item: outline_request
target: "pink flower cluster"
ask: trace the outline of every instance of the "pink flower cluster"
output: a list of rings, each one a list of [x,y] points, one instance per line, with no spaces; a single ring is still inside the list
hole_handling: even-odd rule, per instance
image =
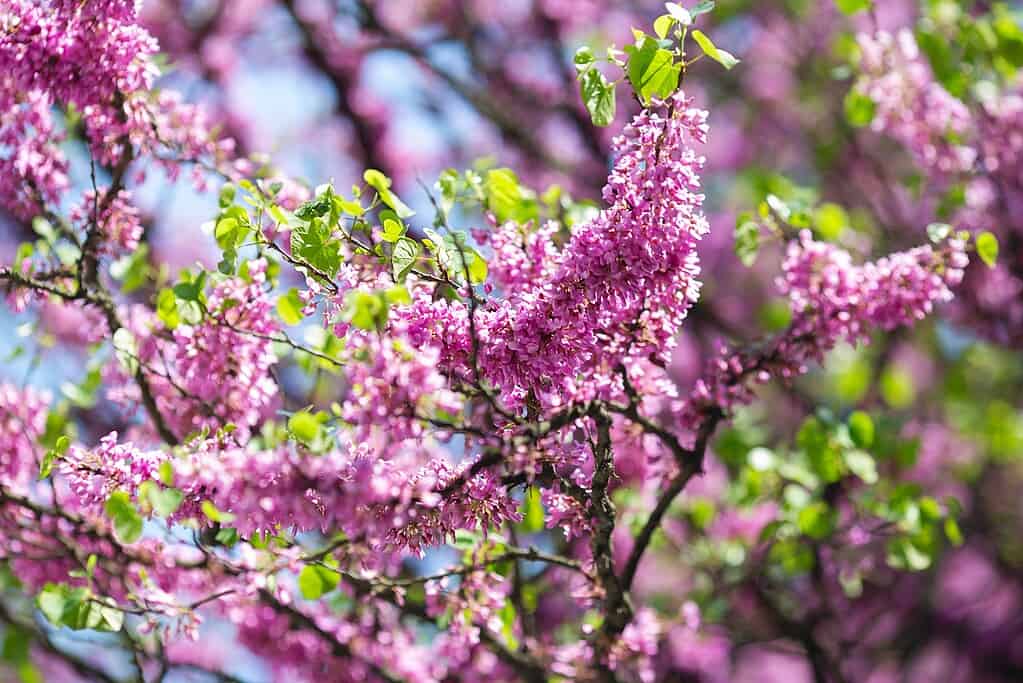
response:
[[[170,332],[147,310],[132,307],[127,323],[137,342],[138,361],[149,382],[158,408],[174,434],[180,439],[205,427],[213,431],[230,423],[238,427],[240,439],[248,438],[249,430],[274,411],[278,387],[269,370],[278,361],[272,347],[272,337],[279,327],[265,286],[265,259],[249,262],[249,281],[230,277],[214,287],[206,299],[207,316],[197,325],[181,324]],[[142,397],[135,382],[119,363],[107,366],[105,381],[110,396],[117,401],[137,406]]]
[[[52,104],[48,96],[39,90],[17,91],[11,77],[0,78],[0,149],[8,150],[0,155],[0,203],[19,218],[28,219],[39,213],[41,202],[56,202],[68,186],[68,163],[57,144],[59,137],[55,130],[50,109]]]
[[[516,409],[531,401],[548,408],[589,397],[606,396],[619,388],[613,370],[625,357],[666,356],[679,327],[699,291],[696,243],[708,230],[698,174],[704,162],[692,145],[706,141],[706,112],[694,107],[691,99],[681,93],[639,114],[615,141],[616,161],[603,195],[609,206],[590,222],[580,225],[549,267],[550,275],[509,292],[509,296],[478,310],[479,366],[485,376],[500,390],[503,402]],[[442,346],[441,358],[454,360],[457,372],[465,376],[469,348],[467,313],[460,304],[436,303],[420,297],[405,314],[415,343]],[[498,266],[498,273],[515,273],[514,260]],[[503,234],[496,245],[503,253],[506,241]]]
[[[410,441],[390,460],[366,443],[349,443],[324,455],[312,455],[300,447],[286,446],[271,450],[250,450],[209,440],[192,444],[186,457],[176,458],[160,451],[143,451],[131,443],[117,444],[115,434],[109,434],[96,449],[71,448],[63,469],[80,506],[101,506],[112,491],[121,488],[134,496],[143,480],[156,479],[162,462],[172,462],[175,486],[186,495],[179,514],[206,520],[200,505],[209,500],[222,512],[236,516],[231,524],[246,536],[282,527],[296,531],[342,532],[379,551],[417,554],[452,537],[456,529],[491,529],[518,518],[517,504],[492,473],[469,474],[472,461],[455,466],[436,448],[416,447]],[[378,566],[387,559],[379,554],[365,558],[366,565]],[[443,496],[438,493],[457,480],[452,492]]]
[[[100,509],[115,490],[135,491],[145,481],[158,478],[160,465],[168,456],[158,452],[142,452],[128,444],[118,444],[118,432],[111,432],[103,437],[95,448],[87,449],[79,445],[72,445],[61,462],[61,471],[67,478],[70,489],[81,507]]]
[[[494,252],[488,263],[488,281],[499,287],[505,296],[520,292],[554,276],[558,257],[558,248],[553,239],[561,227],[553,221],[537,227],[523,226],[513,221],[509,221],[490,232],[478,231],[480,241],[487,242]]]
[[[437,369],[438,351],[434,348],[416,349],[393,330],[387,337],[355,330],[348,335],[342,360],[346,365],[346,377],[349,391],[341,407],[341,418],[356,427],[356,438],[366,439],[375,433],[393,442],[424,436],[424,419],[440,416],[442,423],[455,421],[462,408],[458,395],[448,389],[448,381]]]
[[[21,389],[7,383],[0,383],[0,485],[24,492],[27,483],[35,479],[38,473],[43,453],[37,441],[45,429],[49,400],[47,396],[31,388]]]
[[[856,343],[865,340],[873,326],[888,330],[918,322],[938,303],[952,300],[951,288],[961,283],[967,262],[964,241],[949,238],[940,249],[927,245],[891,255],[867,264],[855,265],[849,253],[833,244],[815,241],[809,231],[802,231],[798,241],[790,243],[778,284],[782,293],[788,296],[794,319],[789,328],[766,348],[736,354],[725,348],[711,364],[708,375],[698,380],[688,400],[682,403],[681,424],[688,429],[699,429],[708,409],[725,409],[752,400],[751,381],[763,383],[773,378],[789,379],[806,372],[810,362],[822,360],[824,354],[841,342]]]
[[[85,191],[81,202],[70,209],[69,216],[74,224],[84,230],[95,221],[103,237],[98,249],[103,253],[117,257],[132,252],[138,247],[143,231],[138,208],[131,204],[131,192],[122,189],[107,199],[108,188],[100,186],[98,194],[92,190]]]
[[[790,243],[783,266],[784,276],[778,283],[782,293],[787,295],[795,318],[791,333],[797,336],[814,335],[822,348],[829,348],[840,340],[854,342],[864,337],[872,326],[888,330],[917,322],[931,312],[935,303],[952,300],[951,288],[960,283],[967,261],[964,242],[958,239],[947,240],[947,251],[943,253],[928,245],[897,253],[860,266],[854,265],[848,252],[830,243],[814,241],[809,231],[802,231],[798,242]]]
[[[872,126],[874,130],[886,133],[906,147],[924,167],[947,175],[970,170],[976,159],[976,151],[959,140],[972,134],[973,124],[968,108],[933,79],[929,67],[921,57],[916,41],[911,31],[904,29],[893,35],[883,31],[874,35],[860,34],[858,40],[862,55],[861,68],[864,74],[857,87],[875,103],[876,108]]]
[[[112,106],[116,95],[146,90],[151,87],[155,72],[148,58],[157,51],[156,41],[136,23],[137,5],[136,0],[53,0],[49,2],[35,2],[31,0],[14,0],[7,3],[0,17],[4,30],[0,32],[0,65],[11,78],[16,89],[25,92],[37,90],[51,93],[56,101],[75,105],[88,119],[94,112],[91,108],[102,110]]]
[[[152,91],[158,71],[152,59],[158,48],[156,40],[137,23],[138,3],[133,0],[52,0],[43,2],[12,0],[0,9],[0,81],[0,172],[0,202],[18,216],[27,219],[41,212],[44,202],[57,203],[68,187],[67,162],[58,146],[64,135],[52,123],[51,109],[57,105],[81,116],[93,159],[111,169],[140,155],[153,158],[173,177],[179,173],[182,162],[205,162],[220,166],[229,173],[235,145],[230,139],[218,140],[213,134],[202,110],[182,102],[178,93]],[[137,240],[134,228],[117,235],[123,245]],[[193,169],[198,186],[205,186],[204,169],[197,165]],[[114,201],[126,207],[127,197],[119,195]],[[87,195],[82,204],[92,203]]]

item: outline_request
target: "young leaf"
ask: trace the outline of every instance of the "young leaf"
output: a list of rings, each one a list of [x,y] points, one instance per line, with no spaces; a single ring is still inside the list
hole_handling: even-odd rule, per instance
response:
[[[47,451],[41,464],[39,476],[40,480],[47,478],[52,472],[53,467],[57,459],[58,459],[66,453],[70,445],[70,441],[67,436],[61,435],[57,440],[53,448]]]
[[[383,232],[382,239],[387,242],[394,243],[398,241],[406,232],[406,227],[399,221],[392,218],[383,218],[382,223]]]
[[[319,436],[321,428],[321,424],[312,414],[307,411],[300,411],[293,414],[288,421],[288,431],[299,441],[307,444],[312,442]]]
[[[844,110],[846,119],[849,124],[854,127],[863,127],[868,125],[873,121],[877,104],[867,95],[855,90],[851,90],[846,96],[844,100]]]
[[[278,299],[277,306],[278,313],[283,321],[289,326],[298,325],[304,318],[302,311],[304,306],[296,288],[291,288],[286,294]]]
[[[990,268],[995,267],[999,251],[999,245],[997,239],[993,233],[985,231],[976,236],[976,246],[978,254],[983,262]]]
[[[129,494],[123,491],[114,491],[108,499],[105,505],[105,510],[113,523],[116,536],[124,543],[129,544],[133,543],[139,539],[143,530],[143,521],[131,500]]]
[[[674,63],[673,53],[658,46],[658,42],[649,36],[644,36],[639,46],[627,46],[625,51],[629,54],[628,77],[635,91],[646,105],[653,96],[664,98],[672,94],[677,89],[681,66]]]
[[[346,305],[345,316],[356,328],[369,331],[377,329],[379,324],[386,320],[387,312],[384,303],[380,297],[374,294],[359,290],[349,292],[346,298]]]
[[[203,500],[200,507],[203,513],[210,521],[217,523],[231,523],[235,518],[236,515],[219,510],[213,502],[209,500]]]
[[[392,270],[395,281],[403,283],[408,274],[415,265],[420,253],[420,246],[418,242],[406,237],[402,237],[395,243],[392,253]]]
[[[734,235],[735,243],[734,251],[744,266],[749,267],[755,262],[759,248],[759,226],[748,213],[739,216]]]
[[[862,11],[870,9],[872,5],[872,0],[835,0],[836,4],[840,11],[847,15],[852,15]]]
[[[522,191],[517,176],[512,170],[504,168],[488,170],[484,184],[484,190],[487,206],[494,214],[498,221],[502,223],[512,217],[522,197]],[[594,70],[583,75],[582,80],[584,84],[592,74],[600,74]]]
[[[148,496],[150,503],[157,514],[162,517],[168,517],[174,514],[180,506],[184,499],[184,495],[180,490],[172,488],[161,488],[155,486],[150,488]]]
[[[364,173],[364,178],[365,182],[377,191],[378,195],[383,203],[395,211],[399,218],[408,218],[416,214],[414,211],[400,200],[390,189],[391,184],[391,180],[381,172],[375,169],[367,169]]]
[[[543,506],[540,500],[540,495],[538,491],[535,487],[528,487],[525,492],[523,503],[523,530],[527,533],[537,533],[544,529],[545,518]]]
[[[594,125],[601,127],[607,126],[614,120],[616,109],[615,86],[608,83],[603,74],[598,69],[591,69],[580,75],[580,93]]]
[[[740,60],[730,53],[716,47],[710,38],[700,30],[694,30],[691,34],[700,47],[703,53],[729,70],[738,64]]]
[[[575,53],[573,60],[577,70],[581,72],[587,70],[595,63],[596,59],[591,50],[588,46],[581,46]]]
[[[340,254],[341,242],[332,236],[332,230],[322,218],[315,217],[307,223],[301,223],[295,226],[291,234],[291,246],[292,254],[304,260],[314,267],[331,277],[335,277],[340,267],[341,258]]]
[[[711,12],[715,8],[716,4],[713,0],[702,0],[689,11],[691,16],[694,18],[703,14]]]
[[[336,571],[317,565],[306,565],[299,574],[297,581],[299,589],[303,597],[308,600],[316,600],[326,593],[332,590],[338,585],[340,576]]]
[[[834,529],[837,518],[836,512],[823,501],[810,504],[799,511],[797,521],[798,526],[801,532],[816,540],[824,539],[831,534]]]
[[[665,39],[670,31],[676,20],[669,14],[659,16],[655,20],[653,26],[655,34],[661,39]]]
[[[869,414],[862,411],[855,411],[848,417],[848,425],[851,437],[854,443],[861,448],[868,448],[873,444],[875,433],[875,429],[873,421]]]

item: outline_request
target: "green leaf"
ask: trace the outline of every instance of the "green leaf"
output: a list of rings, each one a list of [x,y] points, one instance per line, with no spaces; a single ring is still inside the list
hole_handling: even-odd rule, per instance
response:
[[[539,493],[536,488],[531,486],[526,489],[522,505],[523,509],[523,519],[522,523],[523,529],[526,533],[536,533],[542,531],[545,526],[545,518],[543,506],[541,502]]]
[[[591,50],[588,46],[582,46],[576,50],[573,61],[578,71],[583,71],[590,68],[595,63],[596,59]]]
[[[217,523],[230,523],[235,519],[235,515],[219,510],[213,502],[209,500],[203,500],[200,507],[203,513],[210,521]]]
[[[65,626],[74,630],[91,629],[100,631],[115,632],[122,629],[124,621],[124,612],[113,606],[101,604],[95,600],[90,591],[84,587],[72,588],[62,584],[47,584],[36,598],[36,604],[42,614],[55,626]]]
[[[815,474],[828,483],[838,481],[842,474],[842,462],[838,453],[831,443],[830,436],[821,421],[814,417],[809,417],[803,422],[797,435],[797,444],[805,453]]]
[[[854,127],[864,127],[870,124],[874,119],[876,108],[875,102],[867,95],[856,90],[852,90],[844,97],[844,110],[846,119],[849,124]]]
[[[786,328],[790,323],[792,319],[792,312],[787,300],[776,298],[772,298],[763,305],[758,312],[758,319],[761,325],[769,332],[777,332]]]
[[[481,284],[486,281],[488,274],[488,265],[485,259],[475,250],[471,250],[466,253],[467,267],[471,284]]]
[[[772,211],[782,220],[788,222],[793,214],[792,208],[783,200],[775,194],[768,194],[765,199],[765,202],[771,211]]]
[[[714,502],[710,499],[702,497],[696,497],[691,502],[688,511],[688,515],[691,521],[696,528],[702,530],[706,530],[715,519],[717,512]]]
[[[36,597],[36,606],[52,625],[59,626],[63,625],[63,618],[70,601],[67,586],[58,584],[46,584],[43,589]]]
[[[869,448],[873,443],[875,435],[875,429],[873,421],[869,414],[862,411],[855,411],[848,417],[848,425],[851,438],[856,445],[861,448]]]
[[[105,503],[105,511],[113,523],[115,533],[119,540],[127,544],[135,543],[141,536],[143,529],[143,519],[139,514],[128,493],[124,491],[114,491]]]
[[[752,216],[748,213],[740,215],[735,228],[734,237],[735,242],[734,251],[744,266],[749,267],[753,265],[756,260],[759,249],[759,226],[755,221],[751,220]]]
[[[40,469],[39,480],[49,477],[52,472],[53,467],[57,459],[58,459],[66,453],[70,445],[70,439],[65,435],[61,435],[57,439],[53,448],[47,451],[41,464]]]
[[[148,491],[148,498],[155,512],[162,517],[168,517],[172,515],[177,511],[184,499],[184,494],[180,490],[173,488],[161,488],[154,486]]]
[[[126,294],[137,290],[145,283],[149,275],[149,246],[142,243],[135,251],[113,262],[110,267],[110,273],[113,278],[122,282],[121,289]]]
[[[769,559],[778,564],[787,574],[794,575],[804,574],[812,569],[815,563],[814,555],[810,548],[794,539],[782,539],[772,545],[769,554]]]
[[[409,272],[413,269],[420,254],[421,250],[419,243],[412,239],[405,237],[401,237],[395,244],[392,251],[392,271],[395,281],[403,284]]]
[[[482,537],[478,533],[463,529],[456,529],[453,547],[459,550],[470,550],[476,547],[482,541]]]
[[[999,251],[999,245],[997,239],[993,233],[985,231],[977,235],[976,240],[976,246],[978,254],[983,262],[990,268],[995,267]]]
[[[30,632],[23,628],[15,624],[9,624],[5,626],[5,636],[0,654],[5,662],[16,664],[20,664],[28,661],[32,638]]]
[[[221,545],[229,548],[235,546],[241,538],[236,528],[227,527],[219,530],[215,536],[215,541]]]
[[[206,271],[201,271],[192,279],[188,272],[183,273],[183,280],[173,286],[172,290],[175,296],[183,301],[198,302],[202,301],[206,275]]]
[[[300,411],[293,414],[288,421],[288,432],[299,441],[306,444],[314,442],[319,435],[322,426],[320,422],[314,415],[307,411]]]
[[[814,224],[819,235],[826,240],[834,240],[838,238],[849,222],[847,213],[842,206],[832,203],[824,203],[814,213]]]
[[[416,215],[414,211],[400,200],[390,189],[391,181],[388,177],[378,170],[374,169],[367,169],[364,173],[363,177],[366,183],[376,190],[382,202],[393,210],[394,210],[398,217],[404,219]]]
[[[872,0],[835,0],[835,2],[840,11],[847,15],[852,15],[862,11],[870,9],[872,5]]]
[[[304,304],[299,295],[297,288],[291,288],[286,294],[278,299],[277,306],[277,311],[281,318],[287,325],[292,326],[299,324],[304,319],[303,312]]]
[[[337,275],[341,261],[341,242],[333,237],[332,230],[322,218],[315,217],[307,223],[300,223],[293,228],[291,235],[291,250],[293,255],[300,258],[332,278]]]
[[[326,593],[331,591],[338,585],[340,577],[339,573],[323,566],[310,564],[305,566],[300,572],[297,581],[299,589],[303,597],[308,600],[316,600]]]
[[[670,31],[676,20],[669,14],[659,16],[655,20],[653,26],[655,34],[661,39],[665,39]]]
[[[387,305],[402,304],[408,305],[412,303],[411,295],[405,286],[400,284],[382,291],[382,296]]]
[[[697,16],[710,12],[715,8],[716,4],[713,0],[702,0],[689,11],[694,20]]]
[[[603,74],[598,69],[590,69],[580,76],[580,90],[583,101],[594,125],[604,127],[613,122],[616,112],[615,86],[609,83]]]
[[[220,208],[227,208],[233,203],[236,195],[237,187],[232,183],[228,182],[221,186],[218,196],[218,200]]]
[[[740,60],[728,52],[717,48],[708,36],[699,30],[695,30],[691,33],[694,39],[700,47],[703,53],[729,70],[738,64]]]
[[[381,298],[375,294],[359,290],[348,292],[346,300],[345,318],[358,329],[367,330],[375,330],[386,320],[387,310]]]
[[[160,466],[158,474],[161,482],[168,486],[172,486],[174,482],[174,475],[173,466],[169,460],[165,460]]]
[[[488,273],[487,263],[480,253],[466,243],[466,237],[464,233],[455,233],[442,236],[432,229],[425,229],[431,248],[437,256],[438,262],[450,277],[460,281],[464,280],[467,271],[471,284],[479,284],[485,281]]]
[[[802,533],[816,540],[821,540],[827,537],[833,532],[837,519],[837,512],[821,500],[803,508],[799,511],[797,519],[797,526]]]
[[[102,606],[92,605],[91,608],[98,610],[102,619],[102,623],[98,630],[113,632],[117,632],[121,630],[123,626],[125,617],[125,613],[121,610],[111,606],[103,605]]]
[[[321,186],[316,189],[315,197],[302,204],[295,212],[295,216],[302,221],[310,221],[316,218],[321,218],[329,216],[334,206],[333,199],[336,196],[331,185],[327,184]]]
[[[643,75],[646,71],[658,49],[658,42],[649,36],[642,36],[642,40],[635,45],[629,45],[624,48],[629,57],[627,67],[627,76],[634,89],[638,94]]]
[[[382,239],[387,242],[394,243],[398,241],[406,232],[406,227],[400,221],[393,218],[383,218],[382,225],[383,230]]]
[[[898,409],[905,408],[912,404],[916,396],[914,383],[912,377],[903,369],[894,366],[884,369],[880,379],[880,386],[881,396],[889,406]]]
[[[237,206],[230,206],[221,213],[217,221],[214,231],[214,235],[218,245],[223,249],[233,249],[244,243],[253,230],[248,214],[244,208]]]
[[[674,64],[673,52],[659,47],[658,42],[649,36],[645,36],[639,46],[627,46],[625,51],[629,54],[628,77],[633,88],[644,104],[648,104],[653,96],[665,98],[672,94],[678,85],[681,66]]]
[[[156,309],[158,318],[164,323],[168,330],[174,330],[181,322],[177,304],[177,298],[172,289],[164,289],[159,292]]]
[[[522,197],[522,191],[517,176],[512,170],[505,168],[488,170],[484,184],[487,207],[493,212],[499,223],[503,223],[509,219],[517,207]],[[583,78],[584,83],[590,74],[599,73],[595,71],[590,71]]]
[[[932,560],[930,554],[916,545],[911,538],[899,537],[891,540],[888,544],[886,561],[889,565],[897,569],[916,571],[923,571],[931,566]]]
[[[964,539],[961,530],[955,518],[951,517],[947,517],[944,521],[943,528],[946,536],[951,544],[957,547],[963,545]]]

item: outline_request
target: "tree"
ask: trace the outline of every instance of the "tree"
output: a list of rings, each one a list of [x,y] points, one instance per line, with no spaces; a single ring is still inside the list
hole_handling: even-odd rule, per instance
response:
[[[0,600],[4,663],[24,680],[243,680],[268,674],[278,680],[725,681],[772,673],[788,680],[849,681],[930,666],[1009,681],[1020,673],[1017,614],[947,616],[981,595],[977,581],[947,578],[973,572],[1018,603],[1018,549],[1002,532],[1020,521],[979,499],[988,491],[1018,492],[1023,433],[1020,405],[1018,211],[1020,22],[1002,5],[966,12],[936,2],[921,11],[917,31],[886,32],[870,1],[809,9],[793,3],[667,5],[616,45],[570,47],[580,25],[610,21],[610,34],[628,31],[625,16],[546,7],[479,18],[469,4],[425,5],[400,18],[382,4],[273,3],[272,23],[293,30],[297,55],[332,87],[334,115],[322,129],[343,125],[346,154],[363,168],[346,183],[307,184],[254,150],[261,142],[226,97],[245,57],[226,43],[260,38],[265,11],[213,2],[207,15],[184,4],[102,0],[15,0],[0,10],[0,203],[21,243],[0,271],[16,333],[10,363],[27,374],[0,383]],[[468,104],[508,168],[487,159],[423,182],[390,129],[395,123],[363,87],[368,60],[390,51],[444,85],[436,116],[446,120],[446,94]],[[187,242],[207,241],[217,258],[183,268],[158,242],[170,219],[146,195],[173,190],[182,171],[217,202],[205,227],[182,226]],[[805,79],[810,95],[773,96],[741,79],[771,70],[769,25],[799,54],[784,74]],[[773,105],[740,138],[748,151],[713,145],[718,109],[733,136],[742,126],[735,105]],[[709,179],[739,189],[733,243],[722,239]],[[757,22],[762,40],[735,55],[714,44],[737,21]],[[468,76],[447,65],[423,35],[429,28],[464,47]],[[211,111],[166,86],[193,77],[214,85]],[[515,65],[515,54],[543,55],[539,73]],[[909,372],[927,363],[948,365],[932,379]],[[71,377],[49,365],[60,357],[77,359]],[[86,632],[103,646],[84,653],[74,642]],[[801,73],[826,57],[840,63],[822,73]],[[802,131],[796,143],[784,141],[780,126]],[[164,74],[167,55],[183,74]],[[259,664],[238,666],[241,651]]]

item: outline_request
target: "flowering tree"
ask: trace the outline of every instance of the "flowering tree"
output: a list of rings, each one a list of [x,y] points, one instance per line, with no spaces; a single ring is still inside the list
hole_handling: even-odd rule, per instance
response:
[[[535,13],[496,8],[489,24],[475,3],[427,3],[395,13],[398,3],[220,2],[192,11],[186,4],[127,0],[9,0],[0,7],[0,197],[9,245],[0,271],[12,346],[0,387],[0,574],[4,666],[23,680],[683,681],[778,680],[855,681],[956,672],[967,680],[1011,680],[1022,671],[1018,542],[997,537],[994,526],[1019,530],[1020,510],[1002,514],[974,501],[984,486],[1018,498],[1023,440],[1017,346],[1023,333],[1019,64],[1023,59],[1023,30],[1009,8],[931,3],[899,33],[869,0],[844,0],[811,10],[708,2],[608,9],[596,2],[538,3]],[[333,89],[332,115],[315,127],[318,142],[342,134],[345,182],[309,183],[254,149],[259,131],[227,101],[244,59],[231,45],[258,35],[265,17],[292,30],[295,54]],[[410,164],[386,109],[361,82],[366,61],[390,50],[471,108],[483,139],[458,141],[469,157],[493,150],[519,170],[486,160],[456,171],[457,152]],[[827,116],[790,123],[812,107],[795,96],[746,122],[739,105],[766,110],[770,96],[737,80],[778,66],[767,39],[734,55],[713,42],[742,20],[811,40],[785,68],[831,58],[835,69],[805,77]],[[208,223],[169,226],[153,196],[173,192],[183,171],[210,202]],[[932,402],[917,396],[907,367],[921,357],[949,361],[944,390]],[[463,47],[471,79],[436,54],[429,32]],[[778,175],[817,155],[825,171],[811,188]],[[1000,613],[947,616],[974,598],[1003,601]],[[728,135],[752,141],[740,152],[714,143],[718,101]],[[707,179],[746,189],[710,210]],[[193,81],[214,86],[203,107],[181,94]],[[993,588],[981,597],[974,582],[946,578],[981,573]],[[834,149],[798,149],[816,130]],[[804,126],[803,143],[787,142],[780,126]],[[936,608],[923,598],[936,581],[943,597]],[[599,27],[594,46],[577,39],[586,27]],[[955,323],[924,323],[938,310]],[[438,165],[434,183],[418,172]]]

